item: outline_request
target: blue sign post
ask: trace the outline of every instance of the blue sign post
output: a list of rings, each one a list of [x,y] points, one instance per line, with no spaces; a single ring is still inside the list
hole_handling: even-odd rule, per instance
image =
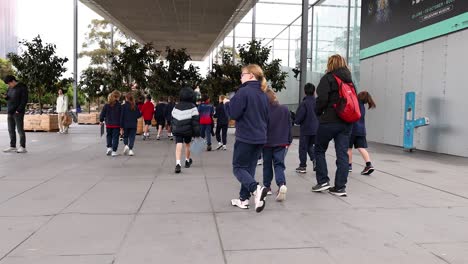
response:
[[[404,127],[404,131],[403,146],[405,150],[411,151],[415,148],[413,140],[414,133],[414,129],[418,127],[425,126],[429,125],[429,118],[425,117],[419,118],[415,120],[415,105],[416,97],[415,92],[407,92],[405,99],[405,106]]]

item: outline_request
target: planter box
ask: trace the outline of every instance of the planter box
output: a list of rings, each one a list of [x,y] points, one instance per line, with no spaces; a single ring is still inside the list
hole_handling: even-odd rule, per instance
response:
[[[152,122],[151,120],[151,125],[154,127],[158,126],[157,125],[155,118],[153,116]]]
[[[58,131],[59,127],[58,126],[58,115],[56,114],[44,114],[40,115],[25,115],[24,118],[24,130],[27,131]]]
[[[88,113],[90,114],[83,113],[79,113],[78,116],[78,124],[99,124],[99,113],[95,112],[96,113]]]
[[[233,128],[235,127],[235,120],[230,119],[228,125],[228,127]]]
[[[143,134],[143,126],[144,124],[143,117],[142,117],[138,119],[137,122],[137,130],[136,134],[139,135]]]

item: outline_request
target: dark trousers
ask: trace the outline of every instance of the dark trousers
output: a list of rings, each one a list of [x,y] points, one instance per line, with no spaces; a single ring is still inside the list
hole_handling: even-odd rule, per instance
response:
[[[315,160],[314,149],[315,140],[316,136],[314,135],[300,135],[299,146],[299,157],[300,163],[299,167],[307,167],[307,153],[309,156],[311,161]]]
[[[257,158],[260,152],[262,151],[263,145],[255,144],[250,144],[238,141],[236,141],[234,145],[233,156],[233,173],[238,180],[241,184],[241,188],[239,194],[240,199],[243,200],[249,199],[252,193],[255,191],[258,184],[255,179],[255,172],[257,164]]]
[[[228,125],[222,125],[218,124],[216,127],[216,139],[218,142],[222,142],[222,144],[225,145],[227,144],[227,135]],[[222,141],[221,140],[222,137]]]
[[[211,124],[200,124],[200,134],[202,138],[206,139],[207,145],[210,146],[211,146]]]
[[[135,140],[136,134],[137,129],[135,128],[124,128],[124,133],[123,140],[125,145],[128,145],[130,150],[132,150],[133,149]]]
[[[119,142],[120,128],[106,128],[106,134],[107,144],[107,148],[112,148],[113,152],[117,151],[118,146]]]
[[[285,174],[284,172],[286,167],[284,163],[288,148],[284,147],[264,147],[263,150],[263,185],[270,188],[273,177],[273,170],[274,172],[275,180],[278,187],[286,184]]]
[[[9,135],[10,137],[10,147],[15,147],[16,149],[16,128],[20,137],[20,146],[24,148],[26,148],[26,137],[24,129],[24,113],[15,114],[17,113],[13,114],[8,114],[7,118]]]
[[[349,158],[347,153],[352,124],[342,123],[327,123],[323,124],[320,124],[317,132],[315,149],[316,167],[316,176],[318,185],[329,181],[327,166],[325,155],[327,149],[330,141],[333,139],[335,144],[336,158],[337,156],[336,164],[337,168],[335,178],[335,187],[339,189],[346,187],[348,172],[348,164]]]

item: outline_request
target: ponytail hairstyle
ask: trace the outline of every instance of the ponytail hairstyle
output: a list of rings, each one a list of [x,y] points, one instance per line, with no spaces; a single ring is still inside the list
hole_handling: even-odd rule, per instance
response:
[[[133,112],[135,109],[135,100],[132,92],[128,92],[125,97],[126,101],[130,103],[130,108]]]
[[[264,92],[266,92],[268,87],[267,84],[264,74],[264,73],[260,66],[256,64],[250,64],[248,65],[243,67],[242,70],[245,70],[253,75],[254,75],[255,79],[261,82],[261,90]]]
[[[376,105],[371,95],[366,91],[363,91],[358,94],[358,100],[364,103],[364,104],[368,104],[368,109],[375,108],[376,106]]]
[[[276,94],[271,88],[267,88],[267,90],[265,92],[269,101],[270,104],[273,105],[278,105],[279,103],[278,99],[277,98]]]

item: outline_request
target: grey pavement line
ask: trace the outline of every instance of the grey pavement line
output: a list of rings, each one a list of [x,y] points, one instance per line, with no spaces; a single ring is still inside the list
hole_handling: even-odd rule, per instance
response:
[[[448,242],[416,242],[415,244],[419,246],[428,245],[432,245],[449,244],[468,244],[468,241],[450,241]]]
[[[437,254],[429,250],[430,253],[437,258],[444,262],[448,264],[451,264],[451,262],[450,262],[441,256],[440,256]]]
[[[202,168],[204,178],[206,187],[207,188],[208,196],[212,213],[213,220],[215,224],[218,240],[223,258],[225,264],[227,264],[227,259],[222,239],[220,233],[219,225],[217,220],[216,213],[214,210],[214,206],[211,198],[209,185],[208,182],[206,175],[205,166],[203,166],[203,159],[200,159],[200,161]]]
[[[74,169],[77,167],[81,166],[77,163],[78,164],[75,164],[70,168],[56,173],[56,175],[28,189],[9,198],[5,200],[0,202],[0,206],[1,205],[23,194],[40,186],[46,183],[55,179],[64,174],[64,172],[73,170]],[[87,160],[91,160],[94,159],[95,156],[94,156]],[[78,150],[78,152],[83,150],[86,148],[81,148],[83,149]],[[0,260],[1,262],[1,258]]]
[[[128,225],[126,229],[123,237],[119,244],[115,253],[112,262],[109,264],[114,264],[117,259],[117,257],[123,246],[130,232],[133,227],[137,217],[139,215],[142,208],[154,184],[154,183],[158,176],[159,172],[161,172],[161,168],[164,164],[166,160],[168,157],[168,151],[165,152],[167,153],[163,156],[164,158],[163,160],[162,158],[158,168],[159,169],[154,172],[156,173],[152,180],[151,184],[146,193],[136,212],[133,215],[132,219]]]
[[[397,175],[381,170],[376,169],[374,172],[378,172],[406,181],[419,185],[424,186],[428,188],[442,192],[448,194],[461,198],[466,199],[468,200],[468,197],[454,193],[435,187],[432,186],[427,184],[409,179],[402,176]],[[337,157],[331,154],[325,154],[328,155],[328,156],[336,158]],[[353,164],[357,164],[363,166],[361,164],[353,162]]]
[[[38,232],[45,226],[49,223],[58,215],[59,215],[70,206],[82,197],[92,189],[99,183],[102,182],[105,177],[103,177],[99,180],[87,190],[80,195],[63,208],[56,214],[52,216],[39,227],[25,239],[18,244],[12,249],[6,253],[3,257],[0,258],[0,262],[4,259],[25,242],[34,235]]]
[[[324,248],[319,246],[306,246],[304,247],[293,247],[275,248],[263,248],[245,249],[238,249],[224,250],[228,252],[232,252],[255,251],[265,251],[284,250],[289,250],[308,249],[320,249],[326,252],[328,251]]]

